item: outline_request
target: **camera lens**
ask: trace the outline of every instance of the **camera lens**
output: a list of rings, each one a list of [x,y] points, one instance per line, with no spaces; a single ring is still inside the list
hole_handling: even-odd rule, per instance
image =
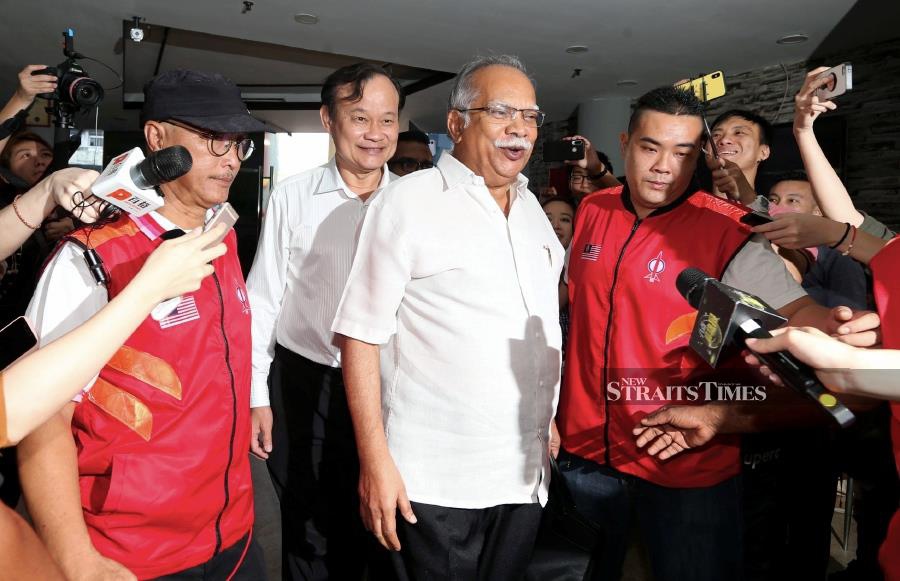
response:
[[[104,93],[102,86],[96,81],[86,76],[82,76],[73,80],[69,87],[68,93],[71,101],[78,105],[88,107],[95,106],[102,100]]]

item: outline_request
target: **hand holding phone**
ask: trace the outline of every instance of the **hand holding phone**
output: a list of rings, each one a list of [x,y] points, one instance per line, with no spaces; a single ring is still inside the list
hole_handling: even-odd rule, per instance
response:
[[[229,202],[224,202],[215,210],[213,216],[208,220],[204,226],[204,232],[209,231],[219,224],[225,224],[226,227],[222,234],[215,241],[203,249],[205,250],[210,248],[223,241],[229,230],[232,229],[238,218],[238,215]]]
[[[816,90],[816,95],[821,101],[830,100],[837,96],[841,95],[852,89],[852,65],[848,62],[831,68],[823,72],[817,76],[817,80],[822,80],[825,84]]]

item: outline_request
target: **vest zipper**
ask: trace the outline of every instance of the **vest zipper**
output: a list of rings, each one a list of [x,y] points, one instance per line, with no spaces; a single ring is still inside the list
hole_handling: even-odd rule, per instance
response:
[[[638,228],[642,221],[640,218],[636,218],[628,237],[623,245],[621,249],[614,268],[613,278],[608,299],[609,305],[604,348],[604,363],[602,375],[602,383],[601,388],[604,394],[604,424],[605,464],[611,467],[610,456],[610,446],[609,431],[610,423],[608,393],[606,387],[608,383],[609,359],[610,342],[613,313],[613,296],[617,284],[619,269],[626,250],[628,245],[634,236]]]
[[[228,457],[224,478],[224,489],[225,497],[223,506],[216,519],[215,527],[216,541],[214,556],[219,554],[222,548],[221,521],[230,501],[229,478],[230,469],[233,461],[233,449],[236,430],[237,401],[236,394],[234,374],[230,361],[230,347],[225,327],[225,306],[221,286],[216,272],[212,275],[215,282],[220,302],[220,323],[225,349],[225,362],[229,373],[232,398],[232,421]]]

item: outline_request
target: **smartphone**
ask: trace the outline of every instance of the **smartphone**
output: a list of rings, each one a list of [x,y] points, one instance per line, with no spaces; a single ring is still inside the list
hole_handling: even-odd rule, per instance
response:
[[[0,370],[4,369],[23,355],[36,346],[38,342],[37,337],[28,319],[24,316],[20,316],[11,322],[0,331]]]
[[[756,226],[772,222],[773,220],[771,216],[765,213],[753,211],[746,214],[740,218],[740,221],[745,224],[752,226]]]
[[[830,80],[826,86],[821,88],[816,91],[816,96],[821,100],[829,100],[835,97],[843,94],[852,89],[852,65],[848,62],[829,69],[818,76],[817,79],[823,79],[827,78]]]
[[[717,71],[712,73],[699,77],[683,83],[676,86],[676,88],[683,90],[693,91],[697,98],[703,102],[707,102],[726,95],[726,88],[722,71]]]
[[[558,140],[545,143],[543,150],[543,159],[547,162],[576,161],[584,159],[585,153],[584,142],[581,138],[571,140]]]
[[[208,245],[204,250],[222,242],[230,229],[234,226],[238,218],[238,215],[229,202],[224,202],[218,206],[213,215],[204,226],[204,231],[207,231],[222,223],[226,225],[226,229],[218,239]]]
[[[704,125],[704,129],[708,146],[709,146],[712,157],[717,160],[719,159],[719,155],[717,147],[711,133],[711,130],[705,115],[702,116]]]

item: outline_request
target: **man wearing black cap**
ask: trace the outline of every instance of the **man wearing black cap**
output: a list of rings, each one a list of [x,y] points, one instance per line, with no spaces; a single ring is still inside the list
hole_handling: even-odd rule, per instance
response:
[[[182,296],[174,309],[157,309],[124,344],[80,397],[21,444],[20,468],[28,506],[39,533],[69,579],[191,578],[264,579],[265,575],[260,549],[252,540],[253,500],[249,462],[250,310],[236,250],[236,236],[230,231],[224,239],[229,252],[212,262],[215,272],[193,293]],[[232,180],[254,147],[246,133],[265,129],[246,109],[237,87],[219,74],[172,70],[158,76],[145,87],[145,104],[141,119],[148,150],[153,151],[180,144],[190,152],[194,163],[188,174],[160,186],[165,206],[140,218],[122,214],[98,228],[86,228],[69,237],[44,272],[29,310],[44,344],[86,320],[127,284],[161,241],[204,226],[210,211],[227,200]],[[109,278],[101,285],[86,265],[85,249],[94,250]]]

